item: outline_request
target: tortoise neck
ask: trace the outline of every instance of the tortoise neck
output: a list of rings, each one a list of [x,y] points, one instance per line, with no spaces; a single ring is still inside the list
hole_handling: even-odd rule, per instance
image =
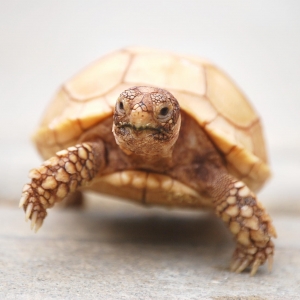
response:
[[[149,153],[144,155],[132,153],[132,154],[128,156],[133,166],[138,169],[145,169],[154,171],[159,172],[163,172],[167,170],[172,166],[173,162],[173,149],[171,149],[166,155],[150,154]]]

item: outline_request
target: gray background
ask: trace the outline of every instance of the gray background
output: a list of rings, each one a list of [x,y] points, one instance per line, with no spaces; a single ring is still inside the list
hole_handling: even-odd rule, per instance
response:
[[[300,160],[299,156],[300,144],[299,132],[300,94],[300,32],[300,1],[221,1],[216,0],[204,1],[65,1],[1,0],[0,5],[0,143],[0,201],[19,199],[21,187],[27,180],[28,170],[41,162],[29,140],[30,135],[37,126],[43,111],[58,86],[81,68],[105,53],[129,45],[139,45],[169,50],[186,54],[199,55],[209,58],[229,73],[249,97],[263,119],[274,177],[259,196],[270,207],[281,210],[300,211],[299,194]]]
[[[280,1],[268,0],[251,1],[231,0],[185,1],[152,1],[32,0],[0,0],[0,237],[0,299],[227,299],[259,300],[266,299],[297,299],[300,293],[300,217],[299,185],[300,171],[299,103],[300,87],[300,1],[284,0]],[[220,220],[199,212],[169,211],[157,208],[149,209],[91,194],[85,210],[70,210],[53,209],[38,234],[34,235],[24,221],[24,213],[16,205],[29,169],[40,164],[41,160],[28,139],[37,126],[45,108],[58,86],[84,66],[106,53],[128,45],[140,45],[182,53],[207,57],[229,73],[249,97],[263,119],[274,177],[259,195],[271,213],[279,238],[275,241],[276,249],[273,272],[269,274],[265,265],[253,278],[246,273],[236,274],[229,272],[228,266],[234,247],[231,236]]]

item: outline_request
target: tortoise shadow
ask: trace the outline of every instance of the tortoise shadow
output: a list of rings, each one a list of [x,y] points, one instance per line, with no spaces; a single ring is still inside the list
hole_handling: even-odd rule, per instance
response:
[[[210,213],[178,211],[172,211],[161,209],[149,209],[123,206],[116,208],[89,209],[68,213],[63,231],[59,233],[59,240],[69,239],[76,241],[76,250],[73,254],[79,262],[93,256],[97,264],[114,264],[112,258],[117,259],[119,264],[123,266],[132,266],[137,263],[148,262],[147,266],[165,264],[169,261],[172,266],[182,266],[186,269],[201,268],[212,268],[228,272],[228,262],[234,247],[233,238],[221,220]],[[64,213],[59,213],[60,220],[64,219]],[[98,260],[100,256],[104,260]]]
[[[211,213],[202,213],[184,214],[168,212],[158,212],[154,212],[137,215],[136,213],[132,214],[118,215],[99,215],[95,213],[87,214],[88,221],[85,222],[86,230],[98,236],[100,240],[104,230],[106,238],[112,241],[120,241],[138,245],[139,244],[166,245],[188,245],[209,246],[232,245],[232,237],[228,230],[220,220]]]

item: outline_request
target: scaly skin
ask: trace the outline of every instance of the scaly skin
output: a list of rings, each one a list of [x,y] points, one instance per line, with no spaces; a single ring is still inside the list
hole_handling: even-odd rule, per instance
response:
[[[162,89],[147,87],[134,87],[122,93],[117,101],[113,121],[113,132],[116,144],[112,136],[108,137],[107,130],[99,125],[82,137],[82,141],[89,141],[61,151],[45,162],[38,169],[33,169],[30,173],[31,182],[24,187],[20,204],[26,212],[26,220],[31,219],[31,227],[37,231],[41,226],[46,215],[46,209],[51,207],[57,202],[62,200],[77,189],[92,183],[93,178],[105,173],[112,173],[119,170],[144,170],[165,175],[175,179],[202,195],[210,197],[217,214],[228,226],[237,241],[237,246],[233,256],[231,270],[238,273],[251,266],[251,275],[255,274],[259,266],[268,261],[271,269],[274,252],[274,245],[271,238],[277,236],[269,216],[256,197],[244,183],[229,175],[222,158],[201,127],[188,116],[180,113],[180,107],[173,95]],[[180,130],[181,118],[184,124]],[[198,199],[201,205],[201,196]]]
[[[237,273],[241,272],[248,267],[252,265],[251,276],[257,272],[258,267],[268,260],[270,271],[273,263],[274,245],[270,238],[276,237],[276,231],[272,224],[271,219],[260,202],[257,201],[256,197],[242,181],[239,181],[228,175],[225,175],[220,177],[217,183],[218,187],[214,193],[214,200],[215,210],[218,216],[226,223],[233,234],[237,242],[237,246],[232,258],[231,270]]]
[[[19,206],[24,208],[26,220],[31,219],[31,227],[36,233],[42,225],[47,214],[46,209],[51,207],[57,202],[61,201],[78,188],[88,185],[99,171],[101,164],[101,153],[103,153],[103,146],[100,140],[93,143],[85,143],[70,147],[68,149],[57,152],[55,156],[46,161],[38,168],[30,170],[29,176],[32,181],[24,186],[22,195]]]

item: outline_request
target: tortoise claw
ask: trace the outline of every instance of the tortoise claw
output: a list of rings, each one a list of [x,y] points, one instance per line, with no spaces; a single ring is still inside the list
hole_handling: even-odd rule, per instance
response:
[[[247,250],[249,249],[239,246],[238,246],[234,253],[233,258],[231,265],[231,271],[238,273],[244,271],[247,267],[251,267],[250,276],[254,276],[257,272],[258,268],[267,261],[268,263],[268,270],[271,271],[273,262],[274,245],[270,240],[264,248],[259,248],[255,253],[251,254]]]
[[[27,206],[25,214],[25,220],[28,221],[31,217],[31,215],[33,207],[33,203],[29,203]]]
[[[34,193],[33,194],[34,188],[29,184],[28,184],[24,186],[23,192],[19,203],[19,207],[23,207],[25,212],[25,219],[26,221],[31,220],[31,226],[30,224],[31,229],[37,232],[40,227],[42,226],[44,218],[46,217],[47,213],[46,214],[46,209],[43,207],[39,201],[38,197],[36,197]]]
[[[261,260],[260,259],[256,259],[253,264],[252,267],[250,274],[250,276],[254,276],[256,273],[258,269],[261,264]]]
[[[233,272],[235,272],[240,265],[242,260],[239,258],[235,258],[237,259],[233,259],[231,263],[230,270]]]
[[[235,260],[234,258],[231,264],[231,271],[236,273],[240,273],[246,269],[249,265],[251,261],[248,257],[237,257]]]
[[[243,259],[241,263],[235,271],[236,273],[240,273],[246,269],[249,265],[250,264],[250,260],[248,258],[244,258],[246,259]]]
[[[42,225],[43,223],[43,218],[38,218],[35,224],[34,232],[37,233],[39,229]]]
[[[268,258],[268,271],[271,272],[272,271],[273,261],[273,255],[269,255]]]
[[[39,217],[38,211],[34,211],[31,217],[31,230],[35,230],[34,231],[36,234],[41,226],[42,226],[43,222],[43,218],[41,216]]]

